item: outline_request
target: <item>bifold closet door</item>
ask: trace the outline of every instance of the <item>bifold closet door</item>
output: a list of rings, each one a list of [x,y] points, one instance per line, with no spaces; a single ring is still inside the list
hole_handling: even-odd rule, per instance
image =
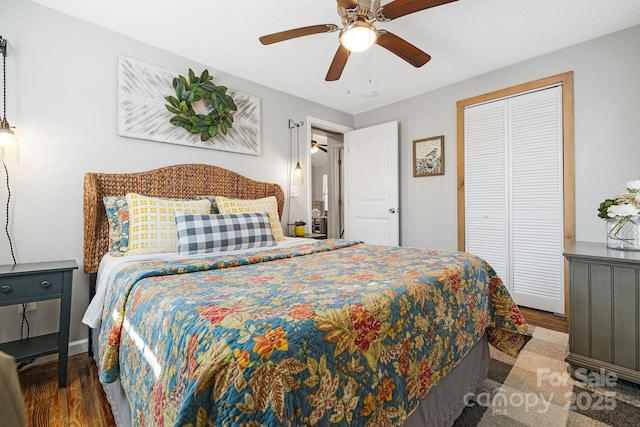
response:
[[[510,260],[508,204],[508,185],[507,168],[508,154],[506,141],[508,132],[506,102],[498,101],[466,108],[465,115],[465,250],[482,258],[489,263],[510,289]]]
[[[516,302],[521,305],[557,313],[564,313],[563,202],[563,188],[562,91],[560,85],[509,99],[511,124],[510,140],[511,166],[511,208],[512,264],[513,295]]]
[[[465,111],[465,205],[467,250],[486,259],[504,280],[516,302],[520,305],[557,313],[564,313],[563,208],[563,191],[562,91],[560,85],[480,105],[468,107]]]

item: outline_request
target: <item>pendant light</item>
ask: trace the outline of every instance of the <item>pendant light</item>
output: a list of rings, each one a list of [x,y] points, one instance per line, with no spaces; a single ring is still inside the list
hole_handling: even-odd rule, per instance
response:
[[[4,163],[5,157],[14,157],[14,159],[17,163],[17,139],[6,117],[6,67],[7,45],[7,40],[0,36],[0,53],[2,53],[3,61],[3,115],[0,121],[0,148],[2,157]],[[9,156],[10,152],[15,154],[13,156]]]
[[[296,165],[294,169],[293,180],[292,184],[295,186],[299,186],[303,185],[304,181],[303,171],[299,159],[300,148],[299,139],[299,128],[303,125],[302,121],[297,123],[289,119],[290,139],[291,141],[292,137],[293,129],[296,128],[296,143],[297,161]]]
[[[7,167],[7,155],[12,151],[17,152],[17,140],[6,118],[6,67],[7,41],[0,35],[0,51],[3,57],[3,115],[0,121],[0,159],[5,176],[7,193],[5,225],[5,231],[10,247],[10,251],[14,265],[16,264],[16,259],[13,247],[13,243],[9,229],[10,219],[10,215],[11,190],[9,176],[9,171]]]

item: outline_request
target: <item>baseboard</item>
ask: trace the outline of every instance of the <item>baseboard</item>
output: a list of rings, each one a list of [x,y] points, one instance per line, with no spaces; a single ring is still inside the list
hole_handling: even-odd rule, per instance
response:
[[[69,343],[68,357],[82,353],[86,353],[88,349],[88,340],[87,338],[75,341]],[[37,358],[33,363],[25,366],[33,366],[45,364],[58,359],[58,355],[57,353]]]

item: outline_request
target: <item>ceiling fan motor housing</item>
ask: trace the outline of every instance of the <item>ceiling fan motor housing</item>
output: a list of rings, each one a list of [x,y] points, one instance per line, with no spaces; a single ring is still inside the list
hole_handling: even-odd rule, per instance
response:
[[[338,12],[341,18],[342,23],[345,27],[357,21],[363,21],[369,23],[380,21],[384,22],[386,19],[381,15],[380,0],[359,0],[357,5],[352,8],[345,8],[339,5],[338,8]]]

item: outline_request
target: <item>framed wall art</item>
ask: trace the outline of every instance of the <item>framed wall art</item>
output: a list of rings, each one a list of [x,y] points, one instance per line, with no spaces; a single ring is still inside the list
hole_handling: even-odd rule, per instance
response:
[[[231,89],[227,93],[232,96],[238,108],[234,115],[234,123],[226,135],[221,133],[206,141],[201,141],[200,137],[170,123],[173,114],[167,110],[165,96],[175,94],[172,84],[173,79],[180,73],[147,63],[121,54],[118,59],[118,134],[125,137],[149,140],[260,156],[261,150],[260,98]]]
[[[444,175],[444,135],[421,139],[413,141],[413,176],[418,177]]]

